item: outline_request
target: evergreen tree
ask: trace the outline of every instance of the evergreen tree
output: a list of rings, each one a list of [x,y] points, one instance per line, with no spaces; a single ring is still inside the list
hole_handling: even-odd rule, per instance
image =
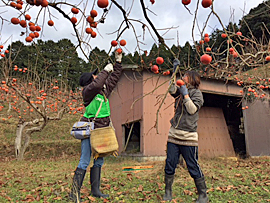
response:
[[[245,15],[242,20],[240,20],[239,24],[242,28],[240,29],[244,36],[248,36],[251,37],[253,36],[261,42],[266,43],[265,39],[269,39],[270,35],[269,31],[270,29],[269,13],[270,11],[270,0],[267,0],[260,4],[255,8],[250,10],[249,14]],[[262,37],[265,35],[265,38]]]
[[[61,80],[62,82],[71,87],[74,88],[78,86],[78,79],[82,72],[86,71],[86,65],[85,61],[78,57],[75,47],[70,40],[66,39],[62,39],[57,42],[51,40],[47,41],[37,40],[37,42],[30,45],[25,45],[19,41],[12,43],[8,49],[12,51],[10,51],[11,57],[13,61],[11,65],[16,65],[21,69],[28,68],[29,71],[28,74],[21,74],[18,72],[14,72],[13,74],[19,77],[31,77],[38,80],[48,79],[52,78]]]

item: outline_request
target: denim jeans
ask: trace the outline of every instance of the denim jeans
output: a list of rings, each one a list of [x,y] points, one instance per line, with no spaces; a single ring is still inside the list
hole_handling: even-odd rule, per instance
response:
[[[196,146],[188,146],[180,145],[168,142],[167,143],[167,156],[165,168],[165,173],[169,175],[171,175],[175,174],[175,168],[176,168],[179,161],[180,153],[183,157],[185,161],[189,172],[192,178],[195,179],[202,178],[203,174],[198,163],[198,147]]]
[[[84,170],[86,170],[90,163],[91,157],[91,152],[92,154],[91,148],[90,139],[89,138],[81,140],[81,155],[79,163],[78,168],[80,168]],[[98,157],[100,158],[94,159],[93,167],[102,167],[102,166],[104,162],[103,157]]]

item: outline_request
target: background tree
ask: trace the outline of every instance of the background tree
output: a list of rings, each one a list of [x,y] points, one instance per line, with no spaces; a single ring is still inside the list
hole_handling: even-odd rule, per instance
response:
[[[244,35],[253,39],[253,40],[257,40],[258,43],[262,43],[264,44],[268,43],[268,40],[270,36],[269,29],[270,31],[269,11],[270,1],[268,0],[267,0],[255,8],[250,10],[250,12],[240,20],[239,24],[240,26],[240,30],[243,34]]]
[[[8,65],[11,66],[14,64],[20,69],[28,68],[29,70],[33,70],[34,72],[28,71],[28,74],[18,74],[21,72],[12,72],[13,75],[18,77],[25,76],[29,77],[29,75],[36,74],[36,77],[52,77],[66,83],[68,85],[73,89],[78,86],[78,79],[83,71],[90,71],[91,69],[84,60],[79,57],[75,47],[70,40],[66,39],[62,39],[57,42],[51,40],[47,41],[37,40],[37,42],[30,45],[26,45],[19,41],[12,43],[7,49],[11,51],[5,57],[10,57],[15,60],[10,60],[11,64]]]

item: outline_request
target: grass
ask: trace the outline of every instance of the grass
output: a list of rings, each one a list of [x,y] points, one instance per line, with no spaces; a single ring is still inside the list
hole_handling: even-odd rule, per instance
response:
[[[47,126],[45,130],[40,133],[33,135],[32,142],[25,155],[25,160],[19,162],[14,158],[13,147],[14,135],[12,138],[12,129],[16,129],[1,124],[0,133],[1,142],[0,147],[1,151],[0,156],[0,202],[68,202],[68,195],[71,186],[73,174],[78,164],[80,154],[80,145],[79,141],[73,139],[68,133],[69,127],[77,118],[69,118],[62,119],[61,123],[54,122]],[[210,202],[219,203],[237,203],[270,202],[269,189],[270,191],[270,157],[263,157],[243,159],[233,159],[219,158],[209,159],[201,157],[199,161],[202,169],[205,175]],[[146,161],[142,162],[128,157],[106,157],[102,170],[101,189],[103,193],[111,195],[108,199],[103,199],[95,198],[90,195],[90,180],[89,167],[87,172],[81,192],[84,202],[123,202],[127,203],[140,202],[161,202],[164,191],[164,161]],[[187,203],[196,201],[197,196],[195,186],[193,180],[189,175],[186,168],[179,167],[176,171],[173,187],[173,202],[183,202]],[[123,171],[121,167],[130,166],[141,166],[144,165],[153,165],[154,167],[150,169],[137,171]],[[7,131],[9,136],[4,136]]]
[[[68,202],[68,195],[70,188],[74,171],[78,163],[79,156],[69,156],[63,155],[58,157],[45,159],[44,158],[38,159],[35,158],[22,161],[18,161],[11,159],[2,160],[0,174],[0,202]],[[82,189],[82,196],[85,202],[161,202],[164,191],[164,161],[152,161],[142,162],[134,160],[130,158],[118,157],[106,157],[102,172],[101,188],[103,192],[110,195],[107,201],[90,196],[89,167],[86,175]],[[201,159],[201,166],[205,174],[208,190],[208,195],[211,202],[270,202],[269,194],[270,184],[269,173],[270,175],[269,157],[261,157],[259,158],[254,158],[234,160],[222,159]],[[197,196],[195,187],[192,179],[185,168],[180,167],[177,170],[173,187],[173,197],[175,202],[193,202]],[[136,173],[132,171],[123,172],[122,167],[127,166],[140,166],[142,165],[154,165],[152,169],[141,170]]]

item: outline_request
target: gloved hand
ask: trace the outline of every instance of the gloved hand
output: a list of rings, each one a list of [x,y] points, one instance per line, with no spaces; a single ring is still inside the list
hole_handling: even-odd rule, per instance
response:
[[[177,88],[174,82],[173,84],[171,80],[169,83],[169,90],[168,90],[170,94],[175,94],[177,90]],[[172,84],[171,85],[171,83],[172,83]]]
[[[173,73],[174,73],[178,65],[179,67],[180,63],[180,62],[177,58],[173,60]]]
[[[183,85],[179,88],[180,90],[180,92],[183,96],[188,95],[188,90],[186,86],[187,85]]]
[[[116,62],[117,62],[121,63],[122,57],[122,52],[120,53],[117,52],[119,51],[115,51],[115,58]]]
[[[110,63],[105,66],[104,70],[108,72],[108,73],[113,72],[113,65]]]

